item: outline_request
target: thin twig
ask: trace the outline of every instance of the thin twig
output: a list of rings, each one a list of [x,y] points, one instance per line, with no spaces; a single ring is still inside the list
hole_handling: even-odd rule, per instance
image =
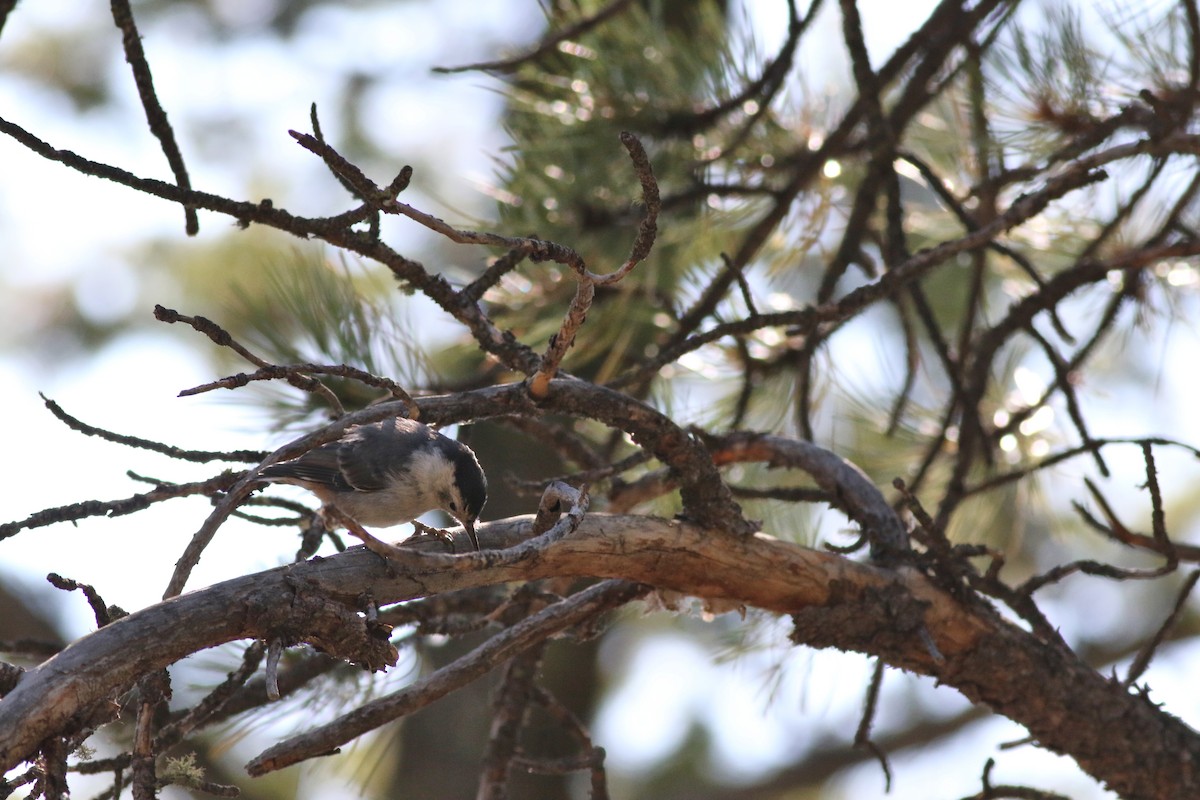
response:
[[[55,573],[50,573],[47,577],[47,581],[56,588],[65,591],[81,591],[87,600],[89,605],[92,609],[98,627],[103,627],[111,622],[113,618],[110,609],[93,586],[89,584],[80,583],[63,577]]]
[[[748,318],[753,319],[758,317],[759,313],[753,298],[753,294],[747,280],[743,269],[736,265],[727,253],[722,252],[720,256],[726,269],[734,272],[737,285],[748,311]]]
[[[155,319],[171,324],[179,322],[189,325],[199,332],[203,333],[220,346],[228,347],[248,361],[261,369],[271,369],[275,366],[254,354],[238,342],[226,331],[214,322],[202,316],[187,316],[157,304],[154,309]],[[346,412],[337,396],[326,386],[314,378],[295,371],[285,372],[278,376],[287,379],[290,384],[301,390],[317,394],[331,407],[334,418],[341,416]],[[185,390],[181,396],[189,392]]]
[[[885,666],[883,659],[877,659],[864,701],[863,713],[854,737],[854,746],[863,747],[873,754],[879,762],[885,778],[885,792],[890,792],[892,774],[887,755],[871,738],[870,733],[875,717]]]
[[[1120,444],[1136,444],[1140,446],[1144,443],[1181,448],[1195,457],[1200,459],[1200,449],[1176,440],[1157,437],[1138,438],[1110,437],[1111,438],[1092,439],[1088,444],[1076,446],[1051,455],[1029,465],[992,476],[966,489],[964,496],[968,497],[989,491],[1003,485],[1020,480],[1032,473],[1043,470],[1078,456],[1088,454],[1094,449]]]
[[[528,63],[552,52],[557,52],[563,43],[583,35],[622,11],[630,4],[630,0],[610,0],[609,4],[601,8],[593,14],[585,17],[562,29],[549,34],[528,50],[512,57],[486,62],[481,62],[451,67],[435,67],[432,71],[436,73],[447,74],[469,71],[479,71],[497,73],[510,73],[523,64]]]
[[[1152,444],[1148,442],[1142,442],[1141,447],[1144,458],[1147,478],[1146,487],[1149,491],[1152,504],[1152,532],[1154,540],[1161,546],[1169,548],[1171,543],[1166,529],[1163,499],[1158,480],[1157,470],[1152,450]]]
[[[410,714],[487,673],[497,665],[558,632],[604,611],[621,606],[643,595],[646,587],[617,580],[608,580],[590,587],[525,619],[429,676],[424,677],[398,691],[367,703],[346,716],[270,747],[247,765],[247,771],[255,777],[325,753],[392,720]]]
[[[161,729],[156,740],[156,748],[161,751],[181,741],[183,737],[204,724],[220,712],[222,708],[237,691],[253,676],[264,655],[264,646],[260,640],[250,644],[242,654],[242,661],[238,668],[227,674],[226,679],[215,687],[203,698],[189,709],[185,714]]]
[[[529,248],[524,245],[510,250],[498,258],[476,279],[461,290],[460,295],[470,302],[478,302],[483,296],[485,292],[500,281],[502,277],[516,268],[529,254]]]
[[[536,399],[544,399],[550,382],[555,376],[562,361],[587,317],[597,286],[607,286],[619,282],[640,262],[646,258],[653,246],[657,233],[657,219],[661,206],[660,194],[647,153],[638,138],[629,132],[621,132],[620,140],[628,151],[641,186],[645,212],[629,256],[618,269],[607,275],[596,275],[584,269],[581,261],[576,273],[577,284],[576,291],[558,332],[552,336],[537,371],[529,380],[529,393]]]
[[[219,389],[233,389],[245,386],[252,382],[285,378],[294,385],[294,378],[306,379],[308,373],[323,374],[352,379],[370,387],[382,389],[390,393],[393,398],[406,403],[409,408],[410,418],[417,419],[418,409],[410,394],[389,378],[375,375],[364,370],[343,364],[335,365],[321,365],[310,363],[289,365],[266,365],[252,374],[240,373],[201,385],[180,391],[179,396],[191,396]]]
[[[1200,570],[1194,570],[1188,575],[1178,593],[1172,610],[1163,621],[1155,633],[1142,647],[1133,660],[1123,681],[1123,685],[1127,688],[1132,686],[1148,667],[1155,653],[1170,631],[1176,624],[1184,611],[1188,597],[1200,579]]]
[[[89,500],[39,511],[22,520],[0,524],[0,540],[10,537],[21,530],[42,527],[61,522],[72,522],[89,517],[100,516],[114,517],[126,515],[140,511],[155,503],[170,499],[195,495],[214,496],[235,486],[245,474],[227,472],[204,481],[159,487],[149,492],[133,495],[127,498],[107,501]]]
[[[515,759],[513,766],[547,774],[561,774],[588,769],[590,774],[590,800],[608,800],[607,779],[604,764],[606,754],[603,748],[595,746],[589,733],[579,718],[557,698],[543,687],[534,685],[534,700],[554,718],[569,733],[578,741],[581,751],[578,756],[554,762],[525,760],[520,758]]]
[[[57,402],[39,393],[47,409],[57,418],[73,430],[88,436],[93,436],[112,442],[135,448],[159,453],[179,460],[203,463],[214,461],[225,461],[251,463],[261,460],[265,453],[258,451],[243,450],[235,451],[207,451],[187,450],[155,441],[113,432],[87,424],[65,412]]]
[[[186,191],[191,188],[189,175],[172,128],[155,92],[152,75],[141,41],[140,35],[128,0],[111,0],[112,17],[122,33],[122,42],[126,59],[130,65],[150,130],[158,140],[179,187]],[[200,231],[195,206],[184,204],[186,235],[193,236]]]
[[[367,202],[385,213],[405,216],[457,243],[497,246],[512,250],[526,247],[534,261],[549,261],[565,264],[580,274],[586,269],[582,257],[571,248],[548,241],[529,238],[510,237],[488,232],[460,230],[439,218],[396,200],[391,189],[401,181],[399,177],[388,189],[381,189],[358,168],[339,153],[335,148],[311,135],[292,130],[288,133],[302,146],[320,157],[341,177],[347,180]]]

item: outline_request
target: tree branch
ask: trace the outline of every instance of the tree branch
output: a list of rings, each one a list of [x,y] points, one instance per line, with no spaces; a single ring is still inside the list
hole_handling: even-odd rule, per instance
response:
[[[981,604],[963,605],[914,569],[886,570],[764,537],[715,537],[693,524],[648,517],[590,514],[576,532],[523,563],[489,568],[472,555],[431,571],[415,568],[392,572],[373,554],[358,548],[335,556],[234,579],[146,608],[91,634],[25,675],[0,705],[0,769],[10,769],[74,716],[147,674],[196,651],[239,638],[268,638],[284,631],[290,641],[307,641],[376,669],[396,656],[388,643],[370,638],[362,618],[351,609],[368,588],[380,604],[493,583],[557,576],[613,577],[710,599],[731,601],[793,616],[796,643],[869,653],[896,667],[931,676],[1026,727],[1044,748],[1072,755],[1086,771],[1131,798],[1187,797],[1200,792],[1200,775],[1183,765],[1200,762],[1200,736],[1144,698],[1103,677],[1063,650],[1050,647]],[[509,547],[531,535],[531,518],[482,525],[478,535],[490,547]],[[936,659],[924,640],[927,635],[942,658]]]

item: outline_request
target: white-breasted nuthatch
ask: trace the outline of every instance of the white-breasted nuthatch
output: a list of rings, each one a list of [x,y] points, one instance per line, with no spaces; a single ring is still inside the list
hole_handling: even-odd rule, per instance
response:
[[[314,493],[323,503],[362,526],[386,527],[408,522],[433,509],[443,510],[463,525],[476,550],[480,550],[474,526],[487,499],[486,478],[472,449],[441,434],[424,424],[401,417],[351,427],[340,439],[315,448],[294,459],[268,466],[259,474],[263,480],[298,485]]]

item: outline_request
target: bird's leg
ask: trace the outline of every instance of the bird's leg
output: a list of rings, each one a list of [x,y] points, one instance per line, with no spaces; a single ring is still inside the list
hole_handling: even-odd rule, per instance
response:
[[[345,528],[349,533],[362,541],[369,550],[384,560],[387,570],[395,578],[395,571],[391,560],[395,550],[394,546],[382,541],[365,530],[357,521],[333,506],[327,505],[322,508],[322,513],[335,527],[339,526]]]
[[[451,552],[456,554],[456,549],[453,536],[447,531],[439,528],[432,527],[413,519],[412,523],[415,532],[411,538],[415,538],[423,536],[431,536],[446,542],[450,545]]]

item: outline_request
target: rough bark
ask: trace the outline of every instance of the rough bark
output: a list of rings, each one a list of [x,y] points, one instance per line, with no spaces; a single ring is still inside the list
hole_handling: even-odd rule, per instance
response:
[[[512,564],[494,551],[458,557],[413,552],[413,560],[399,569],[358,548],[339,555],[230,580],[138,611],[80,640],[27,674],[0,704],[0,766],[7,770],[34,752],[41,742],[147,674],[188,654],[235,639],[283,637],[288,642],[309,642],[376,669],[390,659],[387,642],[373,637],[355,607],[366,589],[380,604],[480,585],[557,576],[620,577],[704,598],[761,608],[794,617],[796,641],[814,647],[833,647],[881,656],[890,665],[932,677],[1025,726],[1042,747],[1074,757],[1081,767],[1126,798],[1164,799],[1200,796],[1200,782],[1193,764],[1200,763],[1200,736],[1139,693],[1099,675],[1062,647],[1040,640],[979,602],[962,603],[913,568],[885,569],[758,535],[746,538],[709,531],[688,523],[651,517],[590,514],[575,533]],[[529,535],[530,519],[522,518],[484,525],[479,537],[490,549],[515,544]]]

